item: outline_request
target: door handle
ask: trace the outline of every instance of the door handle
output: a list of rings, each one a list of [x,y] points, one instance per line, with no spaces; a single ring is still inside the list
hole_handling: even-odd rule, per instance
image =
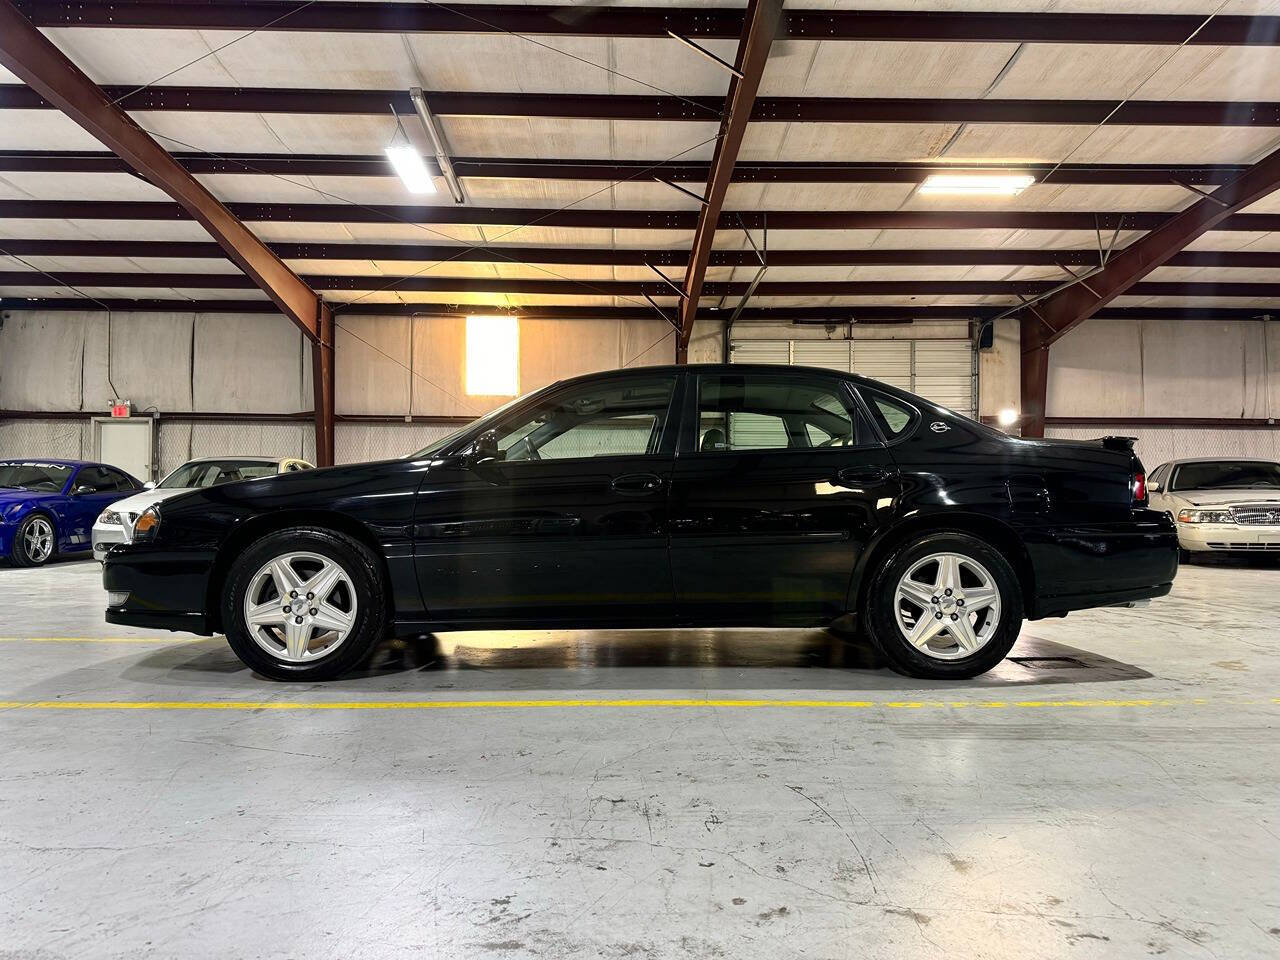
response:
[[[890,474],[886,469],[878,467],[847,467],[838,471],[837,476],[838,481],[850,483],[873,483],[880,482],[888,478]]]
[[[617,493],[630,496],[643,496],[657,492],[663,487],[664,481],[659,475],[647,473],[637,473],[615,477],[610,484],[612,490]]]

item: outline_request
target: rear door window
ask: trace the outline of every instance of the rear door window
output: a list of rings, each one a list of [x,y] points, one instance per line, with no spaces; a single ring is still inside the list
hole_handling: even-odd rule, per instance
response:
[[[802,450],[865,445],[875,441],[864,419],[845,402],[842,382],[832,379],[769,374],[746,373],[700,376],[698,382],[696,452],[711,453],[757,450]]]

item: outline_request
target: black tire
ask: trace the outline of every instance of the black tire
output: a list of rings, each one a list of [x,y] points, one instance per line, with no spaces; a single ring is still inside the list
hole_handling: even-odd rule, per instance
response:
[[[319,527],[294,527],[275,532],[256,541],[239,556],[230,569],[223,593],[221,612],[224,631],[234,652],[251,669],[271,679],[287,681],[316,681],[336,678],[356,668],[368,659],[384,634],[387,620],[386,587],[378,558],[367,546],[343,534]],[[317,554],[340,565],[351,580],[357,601],[355,621],[347,638],[332,651],[303,663],[292,663],[274,657],[255,641],[245,620],[244,611],[245,594],[257,572],[274,558],[293,552]]]
[[[1193,561],[1193,555],[1191,551],[1180,547],[1179,550],[1179,561],[1180,565],[1191,565]]]
[[[899,546],[875,574],[867,595],[866,622],[870,639],[893,670],[908,676],[925,679],[969,679],[989,671],[1006,657],[1020,633],[1024,612],[1021,588],[1013,569],[1000,552],[974,536],[958,532],[940,532],[914,538]],[[990,639],[970,656],[954,659],[940,659],[923,652],[908,641],[899,628],[894,608],[894,599],[899,581],[917,561],[936,553],[952,553],[973,559],[988,571],[1000,595],[1000,618]]]
[[[42,513],[33,513],[23,519],[17,528],[11,550],[10,559],[14,567],[30,567],[41,566],[54,558],[57,553],[57,537],[56,528],[51,518]],[[39,520],[48,525],[53,541],[49,554],[42,558],[34,557],[29,554],[26,547],[26,535],[31,526]]]

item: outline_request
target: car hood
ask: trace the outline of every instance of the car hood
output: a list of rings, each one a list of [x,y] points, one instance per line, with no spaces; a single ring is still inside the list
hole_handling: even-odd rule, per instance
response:
[[[1184,501],[1191,506],[1207,506],[1238,503],[1271,503],[1280,502],[1280,489],[1242,489],[1202,490],[1180,490],[1169,494],[1172,498]]]
[[[190,492],[193,488],[168,488],[147,490],[111,504],[109,509],[113,511],[139,514],[148,507],[178,495]]]
[[[0,488],[0,507],[58,496],[61,495],[45,491],[34,491],[15,488]]]

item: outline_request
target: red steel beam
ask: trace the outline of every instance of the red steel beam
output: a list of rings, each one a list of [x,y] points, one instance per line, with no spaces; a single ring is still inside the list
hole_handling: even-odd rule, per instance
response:
[[[127,162],[131,168],[172,197],[186,214],[202,224],[232,259],[313,341],[317,335],[316,318],[320,313],[318,297],[238,219],[146,133],[7,0],[0,0],[0,63]]]
[[[667,30],[701,38],[738,38],[742,31],[743,15],[739,10],[702,7],[622,7],[603,4],[575,6],[492,4],[467,4],[458,8],[410,2],[331,2],[299,4],[293,0],[178,2],[171,0],[18,0],[18,6],[40,27],[177,28],[211,30],[318,31],[360,33],[483,33],[495,31],[549,35],[620,37],[667,37]],[[1194,45],[1276,45],[1280,34],[1280,17],[1234,15],[1218,16],[1203,26],[1204,15],[978,12],[949,12],[791,9],[784,14],[781,35],[819,40],[1017,42]]]
[[[920,183],[934,173],[1027,173],[1040,180],[1053,171],[1051,181],[1056,184],[1168,185],[1176,181],[1199,186],[1224,183],[1249,169],[1244,165],[1212,164],[978,164],[780,161],[736,164],[733,182],[848,183]],[[652,174],[674,182],[705,182],[709,174],[709,164],[595,159],[478,158],[460,157],[452,160],[459,177],[588,181],[616,181]],[[171,155],[190,172],[200,174],[257,174],[394,177],[384,155],[274,154],[246,153],[202,154],[178,152]],[[0,152],[0,171],[65,173],[86,172],[129,172],[129,166],[112,153],[75,151],[8,151]]]
[[[774,38],[781,20],[783,0],[748,0],[735,62],[736,71],[731,77],[710,168],[710,176],[703,195],[679,306],[679,327],[676,356],[678,363],[686,363],[689,343],[716,230],[733,172]]]
[[[1106,267],[1079,283],[1066,288],[1036,306],[1036,322],[1031,322],[1031,310],[1022,318],[1029,331],[1022,344],[1024,350],[1047,347],[1115,298],[1122,295],[1156,268],[1167,263],[1190,243],[1211,230],[1220,229],[1245,208],[1280,188],[1280,150],[1277,150],[1234,179],[1174,216],[1111,258]]]
[[[185,212],[203,226],[231,259],[312,342],[324,345],[324,323],[332,324],[332,315],[319,297],[230,211],[144,131],[7,0],[0,0],[0,63],[119,156],[142,177],[171,196]],[[321,455],[321,420],[317,417],[317,456]],[[319,463],[332,463],[332,442],[327,447],[328,460]]]
[[[1155,101],[914,98],[766,97],[753,100],[749,117],[756,122],[891,123],[1007,123],[1063,125],[1128,125],[1280,127],[1280,102],[1224,101]],[[413,114],[413,103],[405,90],[146,86],[102,87],[111,100],[124,101],[129,111],[227,112],[342,115],[383,115],[391,104],[399,114]],[[433,114],[441,116],[537,117],[541,118],[711,122],[717,119],[721,104],[716,98],[604,94],[563,94],[435,91],[424,95]],[[55,106],[33,90],[10,84],[0,86],[0,109],[40,109]]]
[[[1048,354],[1050,345],[1132,288],[1162,285],[1140,283],[1150,272],[1167,263],[1190,243],[1227,222],[1240,211],[1280,188],[1280,150],[1276,150],[1239,176],[1213,191],[1118,253],[1101,270],[1027,308],[1020,315],[1022,362],[1022,398],[1024,433],[1033,436],[1043,436],[1047,388]]]

